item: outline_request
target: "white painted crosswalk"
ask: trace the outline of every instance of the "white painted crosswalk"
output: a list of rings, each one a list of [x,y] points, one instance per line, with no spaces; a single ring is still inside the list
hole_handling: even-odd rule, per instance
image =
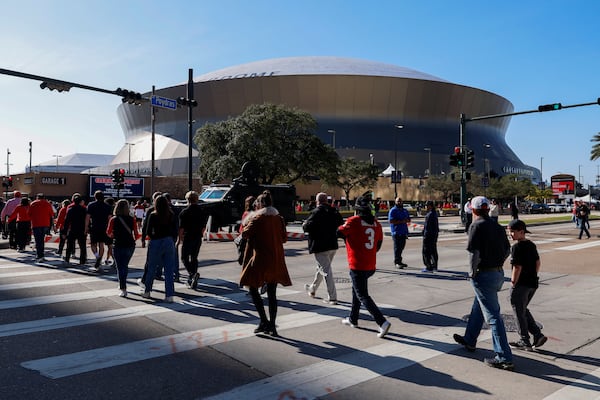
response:
[[[177,297],[176,303],[150,302],[133,293],[129,299],[118,299],[115,275],[81,275],[82,270],[54,268],[51,264],[41,268],[30,263],[6,262],[0,268],[0,294],[12,294],[0,302],[0,310],[18,310],[72,303],[101,298],[112,299],[111,308],[61,316],[43,317],[7,323],[0,319],[0,338],[7,343],[13,340],[25,340],[28,335],[38,335],[118,322],[126,323],[140,318],[158,318],[165,322],[189,312],[202,318],[213,318],[210,313],[228,307],[231,311],[244,304],[246,311],[251,300],[244,291],[238,291],[235,282],[217,279],[203,279],[199,292],[183,297]],[[452,340],[452,334],[464,330],[464,323],[427,327],[409,335],[396,333],[393,338],[360,348],[348,348],[345,352],[330,359],[317,359],[306,365],[291,367],[287,370],[228,389],[214,395],[208,399],[306,399],[321,398],[419,364],[446,357],[462,349]],[[206,327],[182,330],[183,324],[172,328],[179,333],[158,336],[140,340],[129,340],[109,345],[89,345],[60,353],[51,352],[43,355],[30,354],[17,365],[30,373],[33,371],[45,379],[55,381],[74,379],[88,373],[106,371],[175,356],[191,351],[229,345],[238,346],[256,336],[253,332],[258,321],[253,310],[240,322],[221,317],[212,319]],[[348,304],[320,306],[298,307],[308,299],[304,291],[291,288],[278,288],[278,296],[283,302],[277,322],[280,333],[325,325],[361,335],[375,336],[372,331],[359,329],[354,331],[340,324],[340,319],[348,314]],[[600,369],[596,369],[569,384],[564,385],[545,399],[549,400],[568,399],[600,399]],[[483,330],[479,340],[488,349],[491,337],[490,330]],[[142,272],[132,272],[129,277],[130,285],[137,288],[134,281]],[[43,289],[55,294],[36,295],[34,289]],[[546,243],[562,243],[564,238],[548,239]],[[379,304],[384,309],[397,308],[390,304]],[[55,290],[63,286],[70,289],[63,292]],[[184,285],[178,284],[176,290],[183,290]],[[11,279],[7,284],[2,279]]]

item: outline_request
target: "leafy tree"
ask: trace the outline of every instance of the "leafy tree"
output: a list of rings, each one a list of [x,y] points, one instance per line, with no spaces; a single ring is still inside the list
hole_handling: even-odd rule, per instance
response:
[[[545,200],[554,198],[553,194],[552,189],[547,188],[545,189],[540,189],[539,187],[535,187],[535,188],[532,193],[531,193],[527,196],[526,197],[527,200],[530,200],[536,203],[541,203]]]
[[[198,130],[194,139],[200,154],[201,162],[200,173],[204,180],[232,179],[238,176],[242,164],[247,161],[254,161],[259,167],[261,184],[269,184],[276,182],[292,183],[296,181],[308,182],[315,176],[323,176],[335,173],[338,157],[332,147],[324,144],[314,133],[317,123],[309,113],[282,105],[267,104],[251,105],[241,115],[219,122],[206,124]]]
[[[342,159],[337,165],[337,173],[335,176],[329,176],[324,180],[329,184],[338,187],[344,191],[346,199],[350,200],[350,192],[356,188],[367,188],[376,184],[379,172],[379,168],[367,161],[356,160],[351,157]]]
[[[517,197],[524,197],[535,194],[537,188],[529,179],[520,179],[516,174],[511,174],[492,180],[490,187],[488,189],[488,194],[489,196],[500,200],[509,201]]]
[[[591,161],[594,161],[600,158],[600,132],[599,132],[590,140],[595,143],[592,147],[590,158]]]

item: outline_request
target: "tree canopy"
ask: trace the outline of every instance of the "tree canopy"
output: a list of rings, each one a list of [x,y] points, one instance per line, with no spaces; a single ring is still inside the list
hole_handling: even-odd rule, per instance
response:
[[[332,147],[324,144],[314,133],[317,126],[315,119],[307,112],[286,106],[265,103],[261,105],[251,105],[241,115],[219,122],[206,124],[198,130],[194,139],[200,154],[200,173],[203,179],[209,181],[236,178],[242,165],[245,161],[252,161],[258,165],[260,172],[259,178],[262,184],[306,182],[317,176],[329,176],[335,172],[338,159],[337,155]]]

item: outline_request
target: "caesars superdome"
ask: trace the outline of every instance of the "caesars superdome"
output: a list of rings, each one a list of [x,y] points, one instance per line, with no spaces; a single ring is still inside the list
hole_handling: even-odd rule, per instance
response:
[[[421,72],[398,66],[364,60],[334,57],[292,57],[253,62],[219,70],[193,78],[193,94],[199,105],[193,109],[193,132],[208,122],[220,121],[241,114],[249,105],[267,103],[282,104],[308,111],[318,123],[317,135],[323,142],[333,145],[340,156],[372,161],[383,169],[395,162],[405,176],[425,176],[430,166],[432,175],[450,172],[449,156],[459,144],[460,113],[470,117],[511,113],[514,107],[506,98],[484,90],[455,84]],[[464,144],[475,153],[475,172],[481,174],[489,169],[491,176],[516,174],[539,180],[539,169],[523,164],[506,143],[504,136],[511,118],[496,118],[468,123]],[[155,166],[157,175],[186,175],[188,170],[188,117],[187,106],[174,111],[155,107]],[[113,160],[113,165],[130,165],[132,171],[144,175],[149,173],[151,164],[151,107],[123,104],[118,107],[118,114],[126,139],[126,144]],[[186,95],[186,82],[178,85],[155,90],[155,95],[173,99]],[[199,163],[197,150],[193,149],[193,164]]]

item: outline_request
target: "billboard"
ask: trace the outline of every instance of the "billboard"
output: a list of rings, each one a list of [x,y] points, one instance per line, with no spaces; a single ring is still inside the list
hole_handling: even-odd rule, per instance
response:
[[[551,176],[551,184],[553,195],[561,197],[565,195],[575,195],[575,179],[574,175],[562,174]]]
[[[89,176],[89,196],[92,197],[95,191],[100,190],[104,193],[105,197],[122,198],[140,198],[144,196],[144,178],[132,177],[124,177],[124,187],[118,191],[110,176]]]

